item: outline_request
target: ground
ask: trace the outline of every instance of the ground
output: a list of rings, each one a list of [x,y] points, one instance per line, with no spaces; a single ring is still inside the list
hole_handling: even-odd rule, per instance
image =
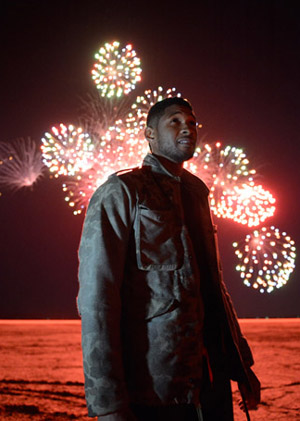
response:
[[[76,320],[57,321],[53,320],[12,321],[2,320],[0,324],[0,420],[13,421],[57,421],[78,420],[87,421],[93,419],[87,417],[84,397],[82,363],[80,341],[80,322]],[[255,360],[255,372],[262,383],[262,402],[258,410],[250,412],[251,421],[263,421],[267,420],[280,421],[300,420],[300,319],[245,319],[240,321],[241,327],[252,349]],[[246,416],[238,408],[239,393],[233,383],[233,390],[235,413],[235,421],[246,420]]]

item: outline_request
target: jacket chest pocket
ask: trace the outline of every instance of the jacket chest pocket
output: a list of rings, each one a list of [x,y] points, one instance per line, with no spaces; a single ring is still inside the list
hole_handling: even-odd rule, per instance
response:
[[[180,268],[183,264],[183,247],[181,239],[181,222],[173,210],[152,210],[143,206],[139,206],[135,223],[135,237],[138,268],[144,270],[163,270],[171,271]]]

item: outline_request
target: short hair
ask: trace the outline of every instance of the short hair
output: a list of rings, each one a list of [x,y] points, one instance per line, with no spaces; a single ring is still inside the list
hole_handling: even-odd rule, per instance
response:
[[[188,108],[192,111],[193,111],[193,109],[190,103],[186,100],[181,97],[169,97],[155,103],[150,109],[147,116],[147,120],[146,122],[147,126],[148,126],[154,123],[154,120],[158,120],[164,113],[166,108],[174,104],[184,106]]]

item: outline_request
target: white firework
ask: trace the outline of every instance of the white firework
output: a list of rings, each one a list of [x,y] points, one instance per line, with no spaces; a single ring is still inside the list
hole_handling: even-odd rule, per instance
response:
[[[40,179],[43,175],[44,169],[44,165],[42,161],[42,155],[40,150],[36,143],[29,137],[27,138],[23,138],[17,139],[12,142],[0,142],[0,186],[1,186],[10,190],[18,190],[24,187],[30,187]]]

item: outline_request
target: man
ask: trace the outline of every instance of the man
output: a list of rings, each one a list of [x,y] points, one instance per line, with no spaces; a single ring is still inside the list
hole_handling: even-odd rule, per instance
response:
[[[112,175],[93,195],[86,215],[79,252],[79,284],[78,306],[82,321],[82,342],[86,397],[89,416],[96,416],[103,421],[195,421],[228,421],[233,419],[230,379],[237,380],[249,407],[253,408],[259,403],[259,383],[250,367],[253,363],[251,352],[240,331],[233,307],[222,280],[214,233],[208,202],[208,189],[202,181],[182,168],[183,162],[193,157],[197,139],[197,124],[191,105],[181,98],[175,97],[156,103],[149,111],[145,133],[151,152],[145,158],[142,167]]]

